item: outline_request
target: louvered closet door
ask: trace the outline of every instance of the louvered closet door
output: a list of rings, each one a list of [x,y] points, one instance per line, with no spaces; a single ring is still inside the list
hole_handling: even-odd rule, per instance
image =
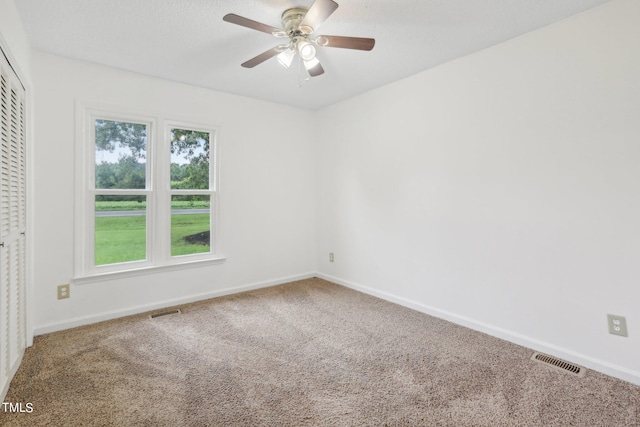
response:
[[[25,259],[26,255],[25,244],[26,211],[25,152],[25,92],[19,80],[9,65],[2,51],[0,51],[0,129],[1,151],[0,214],[0,393],[5,390],[19,364],[26,345],[25,322]]]

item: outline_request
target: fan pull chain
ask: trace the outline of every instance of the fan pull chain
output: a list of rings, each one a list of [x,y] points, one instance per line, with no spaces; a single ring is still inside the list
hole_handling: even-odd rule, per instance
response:
[[[298,86],[299,88],[303,87],[303,81],[307,81],[309,80],[309,76],[308,75],[303,78],[303,61],[300,55],[297,55],[298,59],[298,69],[299,67],[298,74]],[[306,68],[305,71],[306,73]]]

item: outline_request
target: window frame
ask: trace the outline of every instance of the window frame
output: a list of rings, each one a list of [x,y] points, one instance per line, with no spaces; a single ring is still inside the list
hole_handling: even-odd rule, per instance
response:
[[[167,121],[165,124],[165,131],[163,140],[167,146],[162,149],[164,153],[168,157],[166,161],[163,161],[163,165],[166,169],[166,177],[163,181],[166,186],[166,195],[169,199],[164,203],[158,203],[168,208],[168,214],[167,235],[169,239],[168,244],[161,247],[169,252],[167,256],[171,261],[171,263],[178,263],[183,259],[193,260],[208,259],[217,253],[217,244],[218,240],[217,223],[218,214],[217,209],[218,205],[217,190],[218,185],[217,148],[217,128],[210,126],[195,125],[190,123],[175,121]],[[171,198],[175,195],[208,195],[210,202],[210,216],[209,220],[210,230],[210,251],[205,253],[182,255],[175,256],[171,255]],[[203,189],[172,189],[170,176],[171,161],[170,157],[171,141],[170,133],[172,129],[177,129],[190,130],[200,132],[205,132],[209,134],[209,188],[205,190]]]
[[[75,242],[74,283],[80,284],[184,268],[221,263],[226,259],[220,253],[219,230],[219,202],[218,127],[177,120],[168,120],[160,116],[139,114],[120,108],[93,108],[77,102],[76,109],[76,149]],[[175,128],[192,130],[209,133],[209,190],[177,190],[181,193],[210,195],[210,252],[176,256],[171,256],[171,197],[173,192],[170,181],[171,149],[170,132]],[[146,260],[141,260],[99,265],[95,265],[95,196],[104,194],[123,195],[144,195],[146,199]],[[95,121],[100,119],[143,124],[147,125],[145,189],[95,189],[96,164],[95,145]]]

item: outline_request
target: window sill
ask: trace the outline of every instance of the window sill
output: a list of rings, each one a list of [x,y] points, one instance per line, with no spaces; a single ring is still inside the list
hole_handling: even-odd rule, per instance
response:
[[[218,258],[211,258],[158,266],[149,266],[123,270],[79,276],[72,278],[72,284],[79,285],[126,278],[159,273],[184,269],[201,267],[211,265],[222,264],[226,259],[226,257],[220,257]]]

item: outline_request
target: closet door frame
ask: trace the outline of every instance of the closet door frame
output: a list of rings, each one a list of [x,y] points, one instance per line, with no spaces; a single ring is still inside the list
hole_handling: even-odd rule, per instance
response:
[[[6,43],[0,34],[0,66],[5,83],[5,93],[0,92],[0,96],[4,97],[5,111],[0,111],[0,115],[9,114],[8,120],[0,116],[0,124],[6,128],[0,130],[0,138],[8,141],[2,141],[2,157],[9,155],[9,159],[3,159],[2,168],[11,167],[6,171],[2,171],[3,186],[9,185],[9,191],[2,191],[3,198],[0,202],[3,217],[8,211],[16,211],[10,219],[1,218],[2,230],[0,237],[0,279],[8,282],[1,288],[0,327],[0,398],[4,399],[10,382],[20,365],[25,349],[33,344],[33,330],[31,316],[32,238],[28,230],[32,229],[33,217],[28,215],[33,204],[31,197],[31,156],[30,143],[32,111],[29,84],[16,64]],[[12,118],[12,110],[17,109]],[[8,142],[9,147],[3,147]]]

